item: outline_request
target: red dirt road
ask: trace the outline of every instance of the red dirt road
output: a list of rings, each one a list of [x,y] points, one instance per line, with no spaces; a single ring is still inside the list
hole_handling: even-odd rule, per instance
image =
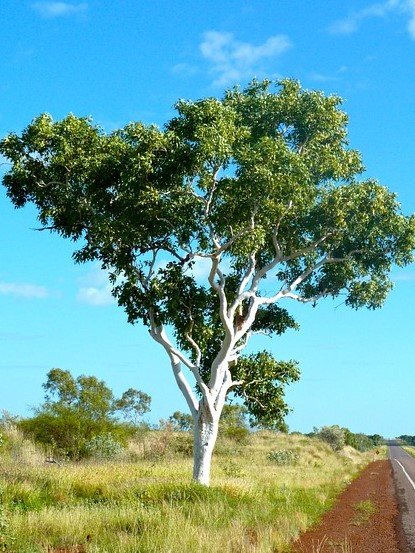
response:
[[[349,487],[341,494],[332,510],[325,514],[320,524],[316,527],[304,533],[293,545],[293,553],[407,553],[412,550],[406,544],[400,519],[391,465],[388,460],[372,462]]]

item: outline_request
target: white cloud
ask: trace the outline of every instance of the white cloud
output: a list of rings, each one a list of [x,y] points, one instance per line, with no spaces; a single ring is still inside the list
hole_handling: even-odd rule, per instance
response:
[[[94,306],[107,306],[115,303],[115,300],[111,293],[111,286],[108,280],[108,276],[106,272],[100,269],[98,265],[93,265],[85,275],[80,280],[80,287],[77,294],[77,299],[79,302]]]
[[[410,18],[407,27],[409,33],[412,38],[415,39],[415,0],[408,0],[407,3],[407,10],[410,15]]]
[[[77,297],[78,301],[82,303],[88,304],[94,306],[105,306],[109,305],[114,304],[115,300],[111,293],[111,288],[109,284],[99,287],[81,287],[78,292]]]
[[[402,281],[412,282],[415,281],[415,272],[413,271],[401,271],[397,273],[393,273],[391,276],[391,280],[395,282]]]
[[[345,66],[341,66],[334,74],[330,74],[315,72],[316,71],[311,72],[309,76],[313,81],[318,82],[326,83],[327,82],[339,81],[346,72],[347,74],[348,68]]]
[[[415,39],[415,0],[385,0],[387,1],[371,4],[366,7],[352,13],[346,18],[337,20],[330,25],[328,30],[333,34],[351,34],[357,32],[364,21],[373,18],[382,18],[391,13],[403,13],[409,15],[409,21],[407,27],[410,36]]]
[[[188,76],[192,76],[198,73],[199,73],[199,69],[195,66],[187,63],[180,63],[175,65],[171,68],[171,72],[174,74]]]
[[[209,31],[203,34],[203,40],[199,47],[203,57],[212,65],[210,71],[215,77],[213,84],[216,86],[224,86],[235,83],[246,78],[253,78],[258,72],[262,72],[261,64],[265,61],[279,56],[291,47],[291,42],[287,36],[283,35],[270,36],[263,44],[255,46],[253,44],[236,40],[233,33],[227,32]]]
[[[23,298],[28,299],[44,299],[50,296],[49,291],[45,287],[37,285],[25,283],[12,283],[0,281],[0,294]]]
[[[84,13],[88,8],[88,4],[86,3],[71,4],[71,3],[55,1],[45,1],[41,2],[36,2],[32,4],[33,9],[35,9],[42,17],[49,18],[53,18],[62,17]]]

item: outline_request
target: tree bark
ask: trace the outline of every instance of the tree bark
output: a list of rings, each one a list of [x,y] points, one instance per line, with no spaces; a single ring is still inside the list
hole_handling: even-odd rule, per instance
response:
[[[194,421],[194,457],[193,480],[203,485],[209,486],[212,456],[218,433],[219,421],[219,417],[216,413],[212,414],[205,404],[201,399],[199,410]]]

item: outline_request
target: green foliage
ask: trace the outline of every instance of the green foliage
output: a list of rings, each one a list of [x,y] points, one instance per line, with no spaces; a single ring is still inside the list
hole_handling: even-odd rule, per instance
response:
[[[223,464],[221,468],[226,476],[233,478],[241,478],[247,475],[246,474],[243,470],[242,467],[232,460],[227,461],[229,462]]]
[[[325,426],[320,429],[317,434],[317,437],[323,441],[329,444],[331,448],[335,451],[337,451],[343,448],[345,444],[345,430],[341,428],[337,425],[331,426]]]
[[[299,455],[296,451],[288,449],[283,450],[278,450],[272,451],[268,453],[267,458],[279,466],[291,466],[297,464],[299,460]]]
[[[193,439],[191,435],[187,434],[182,434],[175,436],[172,442],[172,446],[175,453],[178,453],[186,457],[191,457],[193,453]]]
[[[379,445],[383,442],[383,438],[380,435],[376,434],[372,436],[369,436],[362,433],[352,433],[349,429],[344,429],[345,435],[345,444],[350,446],[361,452],[368,451]]]
[[[236,396],[242,398],[250,416],[250,422],[252,426],[258,426],[283,430],[285,426],[284,418],[290,410],[284,400],[284,385],[300,380],[298,366],[295,361],[283,362],[276,361],[266,350],[249,356],[241,356],[233,370],[235,379],[244,383],[235,387],[234,392]]]
[[[9,529],[9,522],[6,516],[3,506],[0,503],[0,552],[5,552],[12,551],[12,545],[15,540],[12,536]]]
[[[149,406],[151,398],[147,394],[131,389],[124,393],[121,399],[115,399],[112,392],[105,383],[93,376],[82,375],[75,379],[68,371],[56,368],[49,371],[46,382],[43,386],[45,393],[45,403],[35,410],[35,415],[18,423],[20,428],[27,434],[29,434],[38,442],[52,447],[57,454],[77,459],[95,454],[100,458],[116,453],[134,432],[134,428],[130,425],[121,423],[115,418],[115,413],[120,411],[130,416],[131,410],[136,417]]]
[[[120,411],[126,419],[131,421],[135,426],[138,422],[140,417],[150,411],[151,400],[151,396],[141,391],[130,388],[123,393],[120,399],[114,401],[113,406],[116,411]]]
[[[111,432],[107,432],[93,437],[85,443],[84,447],[87,455],[97,459],[104,459],[106,460],[113,459],[120,456],[125,448],[115,438]]]
[[[250,434],[246,418],[248,411],[243,405],[235,404],[226,404],[223,409],[219,427],[220,435],[226,438],[242,444],[247,442]]]
[[[358,526],[362,525],[367,524],[369,520],[373,517],[378,510],[378,506],[369,499],[367,500],[361,501],[354,505],[355,515],[352,520],[350,524]]]
[[[232,404],[226,404],[223,409],[220,423],[222,429],[230,427],[238,427],[247,428],[247,422],[246,417],[248,413],[247,409],[242,405],[234,403]]]
[[[345,446],[349,446],[361,452],[366,452],[384,443],[384,438],[378,434],[368,435],[361,433],[354,433],[347,428],[342,428],[337,425],[332,426],[326,426],[319,429],[314,427],[314,431],[308,436],[315,436],[321,439],[327,443],[336,451],[343,448]]]
[[[176,410],[169,418],[169,422],[173,425],[174,429],[180,431],[185,432],[190,431],[193,427],[193,418],[190,414],[181,412]]]
[[[412,446],[415,446],[415,436],[409,435],[402,435],[398,437],[398,439],[402,440],[404,443]]]
[[[369,435],[367,436],[373,444],[374,446],[378,446],[382,445],[385,441],[385,440],[382,436],[378,434],[373,434],[375,435]]]
[[[79,243],[75,261],[97,260],[110,274],[114,294],[132,324],[140,320],[154,332],[166,324],[173,330],[177,344],[196,366],[200,376],[198,384],[209,384],[232,344],[240,355],[252,331],[278,335],[298,326],[287,310],[273,304],[283,298],[313,304],[322,297],[344,295],[346,306],[380,308],[392,286],[389,275],[392,266],[404,266],[412,261],[415,244],[415,216],[404,217],[394,194],[373,179],[357,181],[364,168],[359,153],[348,146],[346,114],[340,109],[341,98],[303,89],[295,80],[282,80],[275,84],[265,80],[227,91],[222,99],[210,98],[176,103],[177,114],[161,129],[135,122],[107,135],[90,120],[70,115],[56,123],[47,113],[38,117],[19,135],[13,132],[0,141],[0,153],[10,161],[11,168],[2,179],[10,199],[18,208],[31,201],[37,207],[40,224]],[[228,367],[233,380],[239,382],[234,392],[248,408],[253,424],[281,427],[287,407],[283,399],[283,386],[299,378],[294,362],[279,362],[263,352],[243,358]],[[65,377],[47,393],[59,393],[66,407],[73,405],[74,381]],[[100,418],[111,398],[101,396],[98,382],[84,382],[91,396],[77,402],[101,401]],[[195,264],[202,259],[210,263],[209,277],[202,282],[196,277]],[[242,329],[235,344],[231,340]]]

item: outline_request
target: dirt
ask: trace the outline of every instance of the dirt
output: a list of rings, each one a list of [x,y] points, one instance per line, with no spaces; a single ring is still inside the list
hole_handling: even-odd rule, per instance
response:
[[[293,546],[293,553],[407,553],[409,550],[406,545],[400,520],[395,488],[390,461],[383,460],[371,463],[362,472],[357,479],[353,481],[339,497],[332,510],[326,513],[318,526],[302,534]]]

